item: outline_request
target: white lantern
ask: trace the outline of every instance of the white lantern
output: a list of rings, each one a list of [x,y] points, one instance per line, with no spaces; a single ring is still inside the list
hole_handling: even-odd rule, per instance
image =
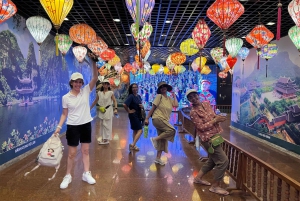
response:
[[[77,46],[72,49],[74,50],[72,50],[76,58],[80,63],[83,62],[84,59],[86,55],[87,51],[87,49],[85,47],[81,46]]]
[[[51,22],[48,20],[40,16],[35,16],[28,18],[26,21],[26,25],[29,31],[38,44],[39,45],[43,42],[48,35],[52,27]]]

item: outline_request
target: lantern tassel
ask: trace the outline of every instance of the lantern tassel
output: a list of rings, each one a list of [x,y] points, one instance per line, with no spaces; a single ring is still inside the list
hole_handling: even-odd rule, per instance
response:
[[[243,59],[243,64],[242,73],[244,76],[244,61]]]
[[[38,65],[41,66],[41,51],[39,46],[39,60]]]
[[[266,63],[266,78],[267,76],[267,69],[268,65]]]
[[[223,56],[226,56],[226,49],[225,45],[226,39],[226,30],[222,31],[224,32],[223,47]]]
[[[58,31],[56,34],[55,40],[55,44],[56,56],[59,56],[58,47]]]
[[[278,7],[278,14],[277,27],[277,31],[276,40],[280,40],[281,25],[281,9],[282,5],[279,0]]]
[[[260,58],[259,60],[259,54],[258,57],[257,68],[259,71],[259,62]]]

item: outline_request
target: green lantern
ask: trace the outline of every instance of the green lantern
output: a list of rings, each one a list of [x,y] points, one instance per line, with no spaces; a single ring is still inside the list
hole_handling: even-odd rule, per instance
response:
[[[61,52],[61,53],[64,57],[70,48],[73,42],[70,37],[71,36],[63,34],[59,34],[55,36],[55,42],[57,37],[58,41],[58,47]]]
[[[225,45],[226,48],[229,53],[233,58],[236,57],[243,44],[243,40],[239,38],[231,38],[226,40]]]
[[[296,26],[294,26],[290,28],[288,32],[288,34],[290,38],[300,53],[300,28]]]

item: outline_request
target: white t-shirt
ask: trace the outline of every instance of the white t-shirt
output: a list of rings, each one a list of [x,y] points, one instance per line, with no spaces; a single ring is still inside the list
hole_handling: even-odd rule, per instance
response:
[[[93,119],[91,116],[90,111],[89,98],[91,91],[88,83],[88,85],[81,89],[79,94],[76,96],[70,93],[70,92],[63,96],[62,99],[62,107],[68,109],[68,113],[66,125],[81,125],[92,121]]]

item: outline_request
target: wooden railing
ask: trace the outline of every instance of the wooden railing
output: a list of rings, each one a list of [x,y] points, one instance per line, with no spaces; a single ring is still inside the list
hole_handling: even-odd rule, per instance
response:
[[[257,200],[266,201],[299,201],[300,183],[291,178],[279,170],[274,168],[260,159],[248,153],[239,147],[233,144],[229,141],[225,139],[225,141],[222,145],[223,149],[228,157],[229,161],[229,165],[227,169],[227,173],[236,183],[236,187],[228,190],[238,190],[252,194]],[[178,114],[178,121],[181,122],[181,131],[186,132],[190,134],[195,137],[196,132],[193,124],[188,115],[188,108],[181,110]]]

